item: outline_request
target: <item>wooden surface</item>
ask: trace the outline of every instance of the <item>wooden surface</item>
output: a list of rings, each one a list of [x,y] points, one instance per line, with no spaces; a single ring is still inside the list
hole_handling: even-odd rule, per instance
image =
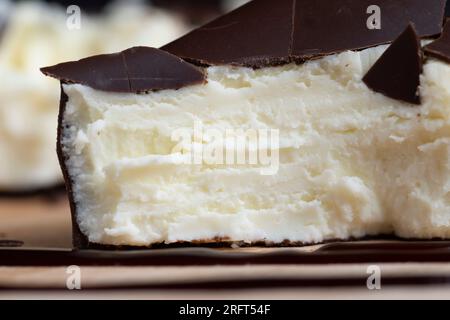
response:
[[[208,287],[211,282],[220,283],[245,283],[253,282],[249,287],[258,287],[258,281],[262,282],[268,279],[281,281],[285,280],[292,281],[325,278],[329,281],[343,279],[354,279],[357,283],[352,285],[356,288],[367,290],[368,268],[370,264],[362,264],[344,265],[339,264],[335,265],[262,265],[220,266],[150,267],[113,267],[90,267],[86,266],[80,268],[81,284],[82,289],[135,288],[160,288],[190,289],[192,283],[199,288]],[[0,284],[8,288],[51,289],[67,289],[68,267],[0,267]],[[433,276],[446,277],[450,272],[450,265],[438,263],[428,264],[412,263],[408,264],[382,264],[376,265],[382,270],[381,279],[389,277]],[[224,286],[216,286],[212,289],[237,289]],[[289,286],[285,284],[281,286]]]
[[[72,300],[81,299],[148,300],[319,300],[333,300],[337,299],[342,300],[380,300],[401,299],[420,300],[424,299],[441,300],[448,300],[450,297],[450,287],[433,287],[413,286],[408,288],[400,287],[392,287],[377,291],[362,290],[357,288],[297,288],[293,289],[279,288],[260,290],[262,289],[223,290],[208,291],[202,290],[187,290],[183,291],[163,290],[149,290],[147,289],[119,291],[106,290],[86,291],[63,291],[43,290],[38,293],[34,291],[12,290],[5,292],[0,291],[0,299],[68,299]]]
[[[6,288],[10,290],[0,292],[0,299],[27,298],[60,298],[75,299],[82,298],[189,299],[310,299],[322,298],[326,299],[391,298],[424,298],[441,299],[450,298],[450,288],[446,285],[406,286],[387,286],[375,291],[368,290],[366,282],[368,264],[337,265],[229,266],[154,267],[84,267],[80,268],[82,291],[68,291],[66,284],[68,278],[67,267],[0,267],[0,288]],[[0,199],[0,243],[5,240],[23,241],[26,248],[71,248],[71,226],[69,208],[65,196],[49,199],[36,197],[29,199]],[[358,279],[357,285],[327,288],[319,287],[289,287],[285,285],[256,288],[244,286],[224,289],[204,290],[203,284],[220,281],[225,282],[229,281],[246,283],[252,280],[254,285],[267,279],[275,280],[320,278],[320,277],[341,277]],[[409,263],[405,264],[380,264],[384,276],[424,277],[430,276],[450,278],[450,264],[440,263],[422,264]],[[177,285],[181,284],[199,284],[199,288],[170,290],[152,287]],[[313,251],[319,246],[313,246],[295,250]],[[252,250],[256,252],[276,249],[250,249],[237,250]],[[144,291],[138,287],[148,287]]]
[[[71,229],[70,210],[65,195],[62,194],[58,196],[49,198],[43,197],[24,198],[10,199],[0,198],[0,240],[19,240],[24,242],[24,246],[29,247],[58,248],[71,248]]]

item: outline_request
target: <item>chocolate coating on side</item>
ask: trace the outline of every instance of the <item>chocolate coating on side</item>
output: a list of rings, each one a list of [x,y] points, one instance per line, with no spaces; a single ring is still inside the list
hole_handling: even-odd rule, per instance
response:
[[[79,83],[102,91],[126,93],[136,93],[167,89],[178,89],[186,86],[203,83],[205,80],[205,75],[200,69],[168,53],[155,48],[143,47],[135,47],[119,53],[94,56],[74,62],[68,62],[40,69],[44,74],[58,79],[64,83]]]
[[[419,37],[431,37],[441,33],[445,9],[445,0],[424,1],[419,0],[347,0],[256,0],[212,22],[161,48],[197,65],[224,65],[228,64],[258,68],[294,62],[300,63],[307,60],[348,50],[357,50],[392,42],[409,22],[415,23]],[[371,15],[367,13],[368,6],[377,4],[381,10],[381,29],[370,30],[367,26],[367,21]]]
[[[439,59],[445,62],[450,63],[450,18],[446,23],[441,37],[428,45],[424,47],[425,54],[431,57]]]
[[[65,112],[67,101],[68,103],[68,97],[65,93],[61,84],[61,93],[59,111],[58,119],[57,140],[57,152],[59,163],[61,167],[64,178],[67,194],[69,201],[71,213],[72,235],[72,243],[75,248],[87,248],[89,245],[89,241],[85,235],[81,231],[77,221],[77,211],[74,194],[72,189],[73,181],[69,173],[66,165],[66,161],[68,161],[68,157],[63,150],[62,140],[64,131],[63,120],[63,116]]]
[[[385,52],[363,78],[364,83],[373,90],[391,98],[414,104],[420,104],[421,102],[419,91],[420,81],[420,77],[423,67],[421,45],[414,27],[411,23],[407,28],[394,42]]]

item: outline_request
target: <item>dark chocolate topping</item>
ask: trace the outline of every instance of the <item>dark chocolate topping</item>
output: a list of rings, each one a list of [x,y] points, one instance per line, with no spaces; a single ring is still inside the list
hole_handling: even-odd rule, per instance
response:
[[[435,0],[428,1],[418,0],[337,0],[332,1],[322,0],[297,0],[296,11],[297,16],[294,34],[293,55],[306,59],[310,56],[325,55],[348,50],[361,49],[391,42],[399,35],[410,22],[414,24],[420,37],[428,37],[441,33],[445,10],[445,1]],[[381,29],[369,29],[366,24],[371,14],[366,13],[371,5],[377,5],[380,9]]]
[[[161,48],[191,62],[201,65],[218,65],[231,64],[256,68],[281,64],[292,61],[299,62],[348,50],[356,50],[392,42],[409,22],[415,23],[419,37],[431,37],[441,33],[444,14],[445,0],[424,1],[420,0],[290,0],[256,0],[212,22]],[[377,5],[381,10],[381,29],[368,29],[367,22],[372,13],[366,13],[370,5]]]
[[[368,87],[391,98],[414,104],[420,104],[421,100],[419,94],[420,76],[422,72],[422,54],[420,42],[414,27],[411,23],[407,28],[394,42],[385,52],[364,77],[363,80]]]
[[[185,62],[177,57],[155,48],[143,47],[135,47],[119,53],[94,56],[77,61],[63,63],[50,67],[40,69],[44,74],[58,79],[65,83],[77,83],[89,86],[95,89],[112,92],[135,93],[157,90],[170,89],[178,89],[185,86],[201,83],[205,81],[205,76],[203,72],[196,67]]]
[[[203,65],[226,64],[246,65],[255,67],[264,65],[277,64],[289,61],[292,32],[292,12],[294,4],[294,0],[256,0],[229,13],[206,25],[195,30],[183,37],[163,47],[162,49],[193,62]]]
[[[440,38],[428,45],[424,47],[424,52],[429,56],[443,60],[445,62],[450,63],[450,20],[447,20],[447,23],[445,25],[444,30]]]

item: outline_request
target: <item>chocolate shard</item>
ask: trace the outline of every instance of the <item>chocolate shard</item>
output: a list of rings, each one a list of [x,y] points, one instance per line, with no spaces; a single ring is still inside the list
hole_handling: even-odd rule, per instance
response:
[[[202,83],[205,81],[205,75],[200,69],[184,61],[177,57],[158,49],[146,47],[135,47],[119,53],[94,56],[77,61],[63,63],[50,67],[40,69],[44,74],[58,79],[64,83],[79,83],[103,91],[127,93],[135,93],[167,89],[178,89],[185,86]]]
[[[296,20],[294,34],[293,50],[292,54],[301,59],[331,54],[348,50],[358,50],[394,41],[408,23],[413,23],[419,37],[428,37],[437,35],[441,33],[445,14],[445,0],[433,0],[429,1],[417,0],[336,0],[332,1],[326,0],[297,0],[296,9]],[[369,29],[367,24],[370,17],[376,9],[373,5],[378,6],[380,15],[380,29]]]
[[[442,60],[445,62],[450,63],[450,18],[446,23],[442,34],[440,38],[435,41],[424,47],[424,51],[426,55]]]
[[[89,86],[96,89],[117,92],[130,92],[130,86],[122,54],[118,53],[116,54],[104,55],[100,55],[80,60],[76,62],[69,62],[63,63],[50,67],[42,68],[41,70],[45,75],[53,77],[65,83],[78,83]]]
[[[364,83],[373,90],[391,98],[414,104],[420,104],[421,102],[419,91],[420,80],[420,76],[422,72],[423,62],[420,41],[413,25],[411,23],[406,29],[385,52],[363,78]]]
[[[249,3],[233,11],[171,43],[161,48],[176,55],[201,65],[216,65],[227,64],[256,66],[267,64],[278,64],[284,62],[288,62],[292,30],[292,11],[294,4],[294,0],[257,0]]]
[[[445,9],[445,0],[424,1],[420,0],[336,0],[255,0],[222,17],[191,32],[179,39],[161,48],[186,60],[199,65],[220,65],[229,64],[256,68],[293,62],[302,62],[307,60],[348,50],[357,50],[392,42],[409,22],[414,23],[420,37],[431,37],[441,33]],[[381,29],[368,29],[368,21],[371,16],[369,8],[375,4],[381,13]]]

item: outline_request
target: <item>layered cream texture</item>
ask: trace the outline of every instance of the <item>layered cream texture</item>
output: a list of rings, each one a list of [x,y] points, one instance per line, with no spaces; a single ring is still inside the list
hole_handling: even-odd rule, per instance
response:
[[[0,0],[0,19],[7,22],[0,36],[0,76],[2,80],[0,90],[0,191],[18,191],[45,188],[62,182],[62,176],[57,160],[55,142],[59,95],[59,85],[57,81],[43,77],[39,70],[41,67],[65,61],[76,60],[89,55],[119,51],[133,45],[150,45],[159,46],[177,37],[187,29],[180,19],[163,12],[137,4],[116,3],[99,16],[90,16],[81,11],[81,22],[80,29],[67,29],[68,16],[64,8],[41,4],[35,1],[9,5],[4,0]]]
[[[63,117],[63,150],[68,158],[66,164],[72,180],[78,225],[92,243],[145,246],[157,243],[165,243],[224,240],[234,242],[278,244],[287,241],[293,244],[319,243],[326,240],[357,238],[371,235],[394,234],[406,238],[450,238],[450,66],[431,59],[425,63],[421,89],[422,106],[411,105],[385,97],[368,89],[361,79],[387,47],[381,46],[358,52],[347,52],[298,65],[288,65],[257,70],[235,67],[209,67],[207,84],[144,94],[119,94],[102,92],[77,84],[65,85],[64,90],[69,98]],[[256,165],[192,165],[182,161],[188,152],[174,152],[177,148],[172,133],[181,128],[192,129],[199,121],[205,129],[279,129],[279,169],[274,175],[263,175]],[[208,145],[212,141],[206,137],[195,144]]]

